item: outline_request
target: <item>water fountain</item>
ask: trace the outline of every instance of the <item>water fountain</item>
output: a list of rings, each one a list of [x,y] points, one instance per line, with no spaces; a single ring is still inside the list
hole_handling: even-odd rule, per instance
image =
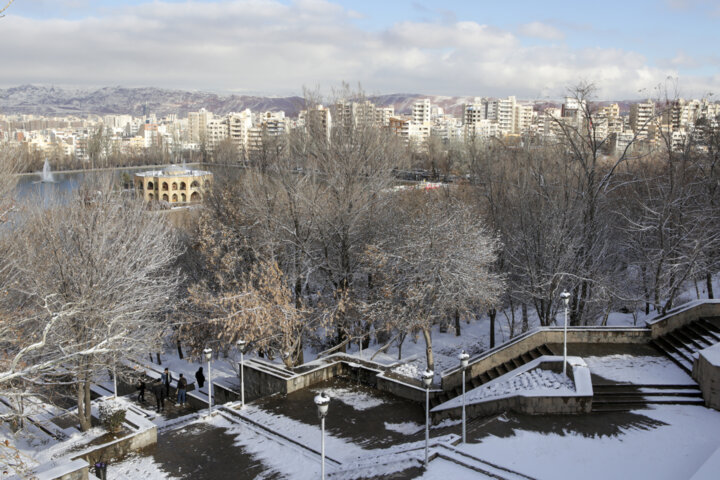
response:
[[[44,183],[54,183],[54,178],[52,173],[50,167],[49,161],[46,159],[44,163],[43,169],[41,175],[41,182]]]

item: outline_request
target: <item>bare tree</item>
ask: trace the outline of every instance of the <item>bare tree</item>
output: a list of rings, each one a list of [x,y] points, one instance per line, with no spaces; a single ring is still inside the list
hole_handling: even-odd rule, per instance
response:
[[[85,186],[67,198],[23,210],[16,218],[10,245],[12,283],[7,290],[11,293],[4,301],[5,312],[12,311],[14,322],[3,322],[5,344],[0,384],[4,386],[18,380],[37,385],[58,384],[75,388],[80,426],[84,431],[91,427],[90,387],[93,381],[124,358],[143,354],[156,347],[165,326],[162,314],[173,299],[179,275],[169,267],[180,252],[173,234],[162,214],[147,212],[142,204],[123,198],[118,192]]]
[[[374,272],[377,292],[369,301],[368,310],[371,314],[387,319],[385,327],[401,333],[422,332],[425,341],[428,368],[434,369],[431,327],[458,311],[463,313],[496,305],[504,288],[503,278],[493,270],[500,246],[499,242],[486,228],[476,213],[466,205],[448,198],[441,192],[411,192],[392,213],[393,225],[383,238],[378,238],[377,243],[369,248],[366,254],[369,268]]]

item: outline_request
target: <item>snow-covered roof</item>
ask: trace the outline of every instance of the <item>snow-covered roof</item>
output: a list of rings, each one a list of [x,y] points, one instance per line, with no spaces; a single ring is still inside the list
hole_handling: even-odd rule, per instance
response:
[[[161,170],[154,170],[142,172],[138,172],[134,175],[142,177],[167,177],[190,176],[194,177],[199,176],[212,175],[212,173],[208,171],[190,169],[179,165],[171,165]]]

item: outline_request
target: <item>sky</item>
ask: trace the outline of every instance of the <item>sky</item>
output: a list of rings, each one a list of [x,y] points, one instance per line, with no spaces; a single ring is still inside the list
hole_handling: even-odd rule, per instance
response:
[[[601,2],[536,0],[162,0],[14,0],[0,20],[0,87],[28,84],[69,87],[144,86],[223,93],[274,95],[301,94],[303,88],[327,90],[348,82],[369,94],[410,93],[456,96],[514,96],[528,100],[559,99],[580,82],[595,84],[597,99],[635,99],[677,95],[687,98],[720,95],[720,0],[606,0]]]

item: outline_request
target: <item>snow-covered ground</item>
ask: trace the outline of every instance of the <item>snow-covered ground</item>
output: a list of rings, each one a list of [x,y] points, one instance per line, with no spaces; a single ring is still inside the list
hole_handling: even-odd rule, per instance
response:
[[[630,383],[651,385],[655,384],[670,385],[682,385],[694,383],[691,377],[667,358],[660,356],[636,356],[628,354],[613,354],[605,356],[593,356],[583,357],[592,373],[611,381],[623,383]]]
[[[587,480],[612,478],[668,480],[689,479],[720,445],[720,413],[704,407],[664,405],[632,413],[653,421],[653,427],[619,426],[620,433],[611,436],[582,434],[575,431],[564,430],[560,433],[544,433],[523,428],[520,422],[509,437],[491,435],[484,438],[478,443],[465,445],[462,449],[476,456],[539,479],[583,479]]]

